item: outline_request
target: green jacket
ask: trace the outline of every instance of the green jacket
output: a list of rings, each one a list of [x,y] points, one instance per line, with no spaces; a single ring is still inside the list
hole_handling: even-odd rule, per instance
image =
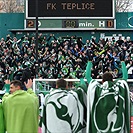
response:
[[[3,112],[2,103],[1,102],[2,102],[0,98],[0,132],[0,133],[4,133],[4,119]]]
[[[0,133],[5,133],[4,126],[4,117],[2,103],[2,98],[5,93],[5,91],[1,90],[0,91]]]
[[[16,91],[12,94],[10,94],[6,93],[3,98],[2,101],[4,114],[5,122],[5,127],[7,132],[10,133],[37,133],[38,131],[38,121],[39,105],[38,98],[34,92],[33,93],[32,89],[28,89],[27,91],[21,90]]]

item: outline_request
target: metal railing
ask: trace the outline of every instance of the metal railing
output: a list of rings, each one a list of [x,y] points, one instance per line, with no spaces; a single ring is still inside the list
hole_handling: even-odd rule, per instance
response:
[[[53,82],[55,82],[59,79],[33,79],[33,90],[35,93],[38,88],[39,88],[40,83],[44,89],[45,87],[45,90],[50,90],[50,88],[52,88],[50,84],[48,83]],[[71,82],[78,82],[81,80],[79,79],[65,79],[66,81]],[[133,84],[133,79],[128,79],[127,82],[131,84]],[[101,79],[95,79],[100,82],[103,80]],[[85,82],[88,80],[84,79]],[[37,84],[38,82],[39,84],[39,85]],[[42,82],[42,83],[41,84],[41,82]]]

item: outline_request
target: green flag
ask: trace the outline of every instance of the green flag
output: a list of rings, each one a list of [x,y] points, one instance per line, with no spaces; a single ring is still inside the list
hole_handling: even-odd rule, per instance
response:
[[[87,133],[130,133],[130,105],[129,88],[127,82],[124,80],[118,80],[113,82],[107,81],[102,84],[99,83],[95,80],[91,80],[91,81],[88,88],[87,97]]]
[[[86,107],[85,103],[86,99],[86,94],[83,89],[80,88],[80,87],[75,90],[71,90],[69,91],[60,89],[56,89],[50,92],[50,94],[47,94],[45,97],[43,110],[42,117],[42,131],[46,133],[84,133],[86,128]]]

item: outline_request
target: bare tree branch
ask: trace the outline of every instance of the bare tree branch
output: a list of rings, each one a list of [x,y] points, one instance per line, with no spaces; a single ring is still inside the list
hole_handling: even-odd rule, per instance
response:
[[[3,12],[10,13],[20,12],[24,12],[24,1],[23,0],[19,1],[21,0],[17,1],[19,0],[1,0],[3,6],[1,7],[0,5],[0,8]],[[22,2],[23,2],[23,3],[22,4]],[[18,3],[19,3],[19,4],[18,5]]]
[[[131,11],[132,0],[116,0],[116,12],[124,12],[133,11],[133,8]]]

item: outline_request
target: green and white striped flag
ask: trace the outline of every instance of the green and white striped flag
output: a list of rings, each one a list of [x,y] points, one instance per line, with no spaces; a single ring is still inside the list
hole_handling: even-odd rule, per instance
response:
[[[86,94],[82,88],[81,90],[80,86],[77,90],[71,90],[69,91],[60,89],[56,89],[50,92],[50,94],[47,94],[45,97],[43,109],[42,118],[42,132],[45,133],[85,133],[86,131],[86,120],[87,116],[86,111]]]
[[[102,84],[99,83],[95,80],[91,80],[91,81],[88,87],[87,98],[87,129],[86,133],[130,133],[130,105],[129,88],[127,82],[124,80],[117,80],[113,82],[107,81]]]

